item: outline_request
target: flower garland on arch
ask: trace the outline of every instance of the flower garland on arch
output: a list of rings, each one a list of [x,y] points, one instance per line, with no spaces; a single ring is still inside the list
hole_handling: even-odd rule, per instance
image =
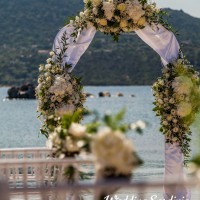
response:
[[[156,7],[156,3],[148,3],[148,0],[84,0],[84,11],[79,13],[79,15],[75,17],[70,20],[70,24],[75,27],[74,33],[71,34],[76,38],[79,32],[84,28],[90,26],[94,26],[98,30],[106,34],[111,34],[116,42],[119,38],[119,35],[124,32],[132,32],[136,30],[144,28],[148,24],[153,25],[161,24],[167,28],[167,29],[172,30],[172,28],[163,17],[167,13],[161,10]]]
[[[190,151],[190,138],[191,134],[190,125],[195,121],[195,116],[200,110],[200,89],[199,72],[195,71],[192,65],[182,56],[174,62],[169,64],[163,68],[163,73],[162,77],[155,82],[153,86],[153,90],[156,102],[154,102],[155,108],[153,109],[156,113],[156,115],[161,117],[161,126],[160,131],[165,135],[167,143],[178,143],[185,157],[184,163],[185,165],[188,161]]]
[[[50,58],[47,59],[47,63],[45,65],[41,64],[39,68],[40,74],[38,78],[38,85],[36,89],[36,96],[38,100],[38,105],[37,112],[40,112],[38,117],[42,117],[42,123],[41,133],[48,138],[50,133],[57,127],[61,124],[61,119],[64,114],[72,114],[78,110],[80,111],[84,111],[83,103],[84,103],[86,98],[83,92],[83,88],[81,84],[81,80],[67,71],[71,66],[66,64],[62,68],[62,63],[64,54],[67,48],[66,37],[66,33],[64,33],[61,40],[63,46],[59,53],[54,52],[50,52]],[[80,115],[79,122],[82,118],[80,113]]]

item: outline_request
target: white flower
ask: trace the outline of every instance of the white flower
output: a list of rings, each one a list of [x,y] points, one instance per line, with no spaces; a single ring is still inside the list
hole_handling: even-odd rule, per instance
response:
[[[144,122],[141,120],[137,121],[136,123],[132,123],[130,126],[131,129],[134,130],[140,129],[141,130],[146,128],[146,126],[145,122]]]
[[[46,142],[46,146],[48,149],[52,149],[53,148],[53,144],[51,140],[49,138]]]
[[[98,11],[96,7],[94,7],[93,10],[92,10],[95,15],[99,14],[98,13]]]
[[[61,96],[65,94],[71,95],[73,91],[73,87],[72,87],[71,83],[67,82],[66,77],[61,76],[57,76],[55,79],[55,80],[54,84],[50,87],[49,92],[56,95],[57,96]]]
[[[82,12],[79,13],[80,17],[84,17],[84,13]]]
[[[142,5],[136,0],[132,1],[127,4],[126,12],[135,23],[137,23],[137,22],[145,13],[146,12],[142,9]]]
[[[51,64],[46,64],[45,66],[45,70],[49,70],[51,68]]]
[[[69,24],[70,22],[70,25],[73,25],[74,21],[72,20],[70,20]]]
[[[40,65],[39,70],[40,72],[44,70],[44,66],[42,65]]]
[[[167,126],[168,124],[168,122],[167,121],[163,121],[163,125]]]
[[[84,12],[85,17],[86,16],[89,16],[90,12],[87,8]]]
[[[162,87],[164,85],[164,81],[161,79],[159,79],[158,82]]]
[[[55,56],[55,54],[52,50],[49,54],[51,57]]]
[[[79,21],[80,18],[77,16],[75,18],[76,21]]]
[[[183,95],[179,95],[179,99],[183,101],[185,99],[185,95],[181,94]]]
[[[52,102],[55,102],[56,100],[56,96],[52,96],[51,99]]]
[[[164,103],[162,99],[158,99],[158,103],[161,105]]]
[[[84,126],[80,124],[76,123],[72,123],[69,129],[69,133],[73,136],[79,138],[81,138],[85,136],[86,134],[86,129],[88,129]]]
[[[50,58],[48,58],[46,62],[49,64],[51,63],[52,59]],[[51,65],[50,66],[51,68]]]
[[[171,121],[172,120],[172,116],[170,115],[168,115],[167,118],[168,121]]]
[[[161,114],[159,110],[157,110],[156,113],[158,115],[160,115]]]
[[[178,105],[177,110],[177,114],[181,117],[185,117],[189,115],[192,111],[192,105],[190,103],[182,102]]]
[[[78,146],[76,141],[72,140],[72,138],[70,137],[66,137],[65,143],[65,147],[68,153],[69,152],[79,152],[80,150]]]
[[[172,109],[171,112],[172,115],[175,115],[176,114],[176,110],[174,109]]]
[[[52,80],[50,76],[49,75],[46,79],[47,82],[50,82]]]
[[[176,103],[174,102],[176,101],[172,98],[168,101],[172,104]]]
[[[62,142],[58,135],[58,131],[57,133],[58,129],[55,129],[55,133],[54,131],[53,133],[49,135],[49,142],[47,143],[49,146],[51,148],[55,146],[56,148],[56,146],[60,146]]]
[[[169,78],[170,76],[169,72],[168,74],[167,72],[165,75],[166,78]]]
[[[122,174],[129,175],[132,171],[132,170],[138,163],[138,158],[133,154],[134,152],[133,146],[131,142],[127,139],[125,138],[124,134],[119,131],[114,131],[107,127],[102,129],[101,129],[94,138],[93,142],[92,143],[92,151],[98,166],[100,169],[104,169],[107,167],[112,167],[116,169],[116,173],[118,174]]]
[[[60,107],[55,110],[57,111],[55,111],[58,116],[62,116],[66,114],[73,114],[74,113],[76,108],[75,107],[75,106],[71,104],[66,104],[68,105],[63,105]]]
[[[101,0],[92,0],[93,5],[95,6],[99,6],[101,4]]]
[[[191,79],[186,76],[178,76],[180,77],[176,77],[173,82],[172,85],[172,86],[174,90],[177,94],[189,94],[191,93],[191,89],[193,85],[192,81],[191,80]]]
[[[37,87],[37,88],[38,94],[41,89],[42,89],[43,85],[41,82]]]
[[[110,20],[111,20],[112,16],[113,18],[115,8],[114,4],[111,2],[105,2],[104,0],[103,5],[103,7],[104,13],[107,19]]]
[[[176,126],[174,129],[173,127],[173,132],[177,133],[179,130],[178,126],[177,128]]]
[[[164,102],[166,103],[170,100],[168,98],[164,98]]]
[[[145,129],[146,127],[146,123],[144,121],[140,120],[136,122],[137,127],[141,129]]]

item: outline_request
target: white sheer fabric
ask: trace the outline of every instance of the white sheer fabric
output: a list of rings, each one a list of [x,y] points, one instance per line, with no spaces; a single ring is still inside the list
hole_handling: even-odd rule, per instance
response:
[[[160,55],[162,61],[164,66],[165,65],[177,59],[180,47],[173,33],[167,30],[163,26],[159,25],[157,28],[156,26],[153,28],[148,25],[143,29],[135,31],[139,37]],[[78,62],[80,58],[87,49],[93,38],[96,32],[96,28],[92,27],[83,30],[78,36],[75,43],[71,35],[74,29],[72,26],[68,25],[61,29],[57,35],[54,42],[53,50],[60,51],[55,49],[61,47],[61,38],[63,33],[66,32],[68,37],[67,42],[69,43],[69,47],[65,53],[65,57],[63,61],[63,67],[65,63],[73,65],[70,71],[72,71]],[[172,177],[177,177],[181,182],[184,178],[183,169],[183,155],[179,146],[175,144],[165,144],[165,182]],[[166,200],[171,199],[172,196],[176,196],[176,199],[190,199],[190,192],[185,188],[178,188],[175,187],[171,188],[164,188],[164,196]]]
[[[164,65],[165,65],[177,59],[180,47],[173,33],[167,30],[161,25],[155,26],[152,29],[152,27],[148,25],[143,29],[137,30],[136,33],[139,37],[153,49],[159,54],[161,58]]]
[[[180,148],[178,144],[165,144],[165,180],[166,182],[172,180],[170,179],[175,179],[181,182],[185,181],[184,180],[183,163],[184,158]],[[172,186],[174,187],[164,187],[164,196],[165,200],[171,200],[173,195],[174,198],[172,199],[180,199],[190,200],[191,197],[190,190],[184,187],[178,187]]]
[[[69,71],[71,72],[74,68],[92,41],[96,32],[96,29],[92,26],[87,29],[82,30],[80,34],[79,33],[76,39],[76,42],[74,42],[74,38],[70,36],[73,33],[74,29],[74,27],[70,25],[67,25],[60,30],[56,37],[54,41],[53,50],[57,52],[59,52],[61,47],[62,47],[61,39],[64,32],[66,32],[68,47],[68,48],[65,53],[65,56],[63,60],[63,67],[65,63],[72,65],[72,67]]]
[[[173,33],[165,29],[163,26],[159,25],[158,28],[154,27],[154,28],[147,26],[143,29],[139,30],[136,31],[137,35],[146,43],[159,54],[162,60],[163,64],[164,65],[165,65],[177,59],[179,52],[180,47]],[[172,178],[177,177],[178,181],[183,181],[184,179],[183,166],[183,155],[180,148],[177,144],[165,144],[165,178],[164,176],[165,181],[169,180]],[[190,198],[190,191],[185,188],[180,188],[175,187],[171,188],[164,187],[164,197],[166,200],[171,199],[172,196],[176,197],[176,199],[185,199],[189,200]]]

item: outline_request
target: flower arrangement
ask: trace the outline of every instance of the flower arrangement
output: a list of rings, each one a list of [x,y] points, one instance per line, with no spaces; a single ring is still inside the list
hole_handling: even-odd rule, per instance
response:
[[[61,118],[64,114],[73,113],[78,110],[83,110],[83,104],[85,101],[85,96],[82,89],[81,80],[66,71],[71,67],[66,65],[62,68],[62,61],[64,53],[66,49],[66,39],[64,34],[62,39],[63,43],[63,49],[58,54],[54,52],[50,52],[50,58],[47,59],[47,63],[44,65],[40,65],[39,69],[40,73],[38,80],[38,85],[36,89],[36,96],[38,100],[38,107],[37,111],[40,113],[39,117],[42,116],[43,121],[43,125],[41,129],[41,133],[48,137],[50,131],[54,130],[55,127],[59,126],[61,122]]]
[[[125,135],[128,130],[133,129],[139,133],[145,128],[145,122],[139,121],[133,124],[129,125],[122,123],[124,112],[122,111],[115,116],[109,115],[105,115],[102,122],[102,126],[98,127],[91,143],[91,151],[93,155],[95,164],[96,172],[96,181],[114,181],[118,179],[125,181],[129,181],[131,177],[133,170],[142,164],[142,160],[138,156],[132,142]],[[98,190],[95,195],[95,199],[102,200],[107,196],[112,194],[120,188],[109,188],[109,190],[106,189]]]
[[[157,8],[155,3],[150,3],[146,0],[84,0],[85,7],[83,12],[80,12],[79,15],[69,22],[76,28],[73,34],[77,36],[79,31],[85,27],[90,26],[94,26],[98,30],[106,34],[110,34],[113,36],[114,40],[118,40],[120,33],[127,32],[131,32],[140,29],[144,28],[148,24],[160,24],[164,25],[168,29],[172,29],[162,17],[167,13]]]
[[[98,137],[98,135],[103,136],[106,131],[106,134],[113,136],[111,138],[112,140],[114,136],[119,137],[119,141],[120,139],[122,143],[126,140],[123,133],[129,130],[134,130],[140,134],[146,126],[144,122],[140,120],[137,122],[129,125],[120,123],[124,114],[124,111],[119,112],[116,116],[112,116],[107,114],[101,120],[98,115],[94,112],[87,114],[95,116],[94,120],[90,123],[83,125],[79,123],[80,115],[82,116],[82,111],[77,111],[73,113],[65,114],[61,118],[61,125],[55,128],[50,134],[47,142],[47,146],[52,149],[56,157],[63,158],[69,157],[73,157],[83,152],[90,152],[98,146],[102,146],[100,144],[95,145],[91,145],[92,140],[97,142],[94,143],[98,143],[98,139],[96,140]],[[130,147],[127,147],[133,151],[130,141],[127,140],[124,144]]]
[[[191,132],[190,125],[194,122],[196,113],[200,111],[200,90],[199,73],[195,71],[192,65],[185,59],[185,58],[181,57],[174,62],[169,64],[163,68],[163,76],[154,83],[153,87],[154,95],[156,100],[154,103],[156,107],[154,109],[156,115],[161,117],[161,127],[160,131],[166,136],[166,143],[178,143],[180,146],[185,157],[185,164],[187,163],[190,151],[190,144],[189,146]]]
[[[78,124],[80,112],[78,111],[72,114],[63,115],[62,120],[62,125],[58,127],[50,134],[48,139],[47,144],[53,151],[56,157],[63,159],[64,158],[74,157],[82,153],[92,153],[94,158],[94,162],[97,173],[97,181],[104,179],[126,178],[130,179],[133,170],[138,166],[142,164],[142,160],[138,156],[133,146],[133,144],[124,134],[129,130],[134,130],[140,134],[145,127],[145,123],[141,121],[131,124],[127,124],[121,123],[124,115],[124,110],[113,116],[108,114],[107,114],[100,120],[99,115],[94,112],[92,114],[95,116],[93,121],[85,125]],[[75,169],[72,165],[66,168],[65,177],[69,181],[74,182]],[[103,199],[107,194],[105,190],[99,192],[100,193],[96,199]]]
[[[77,111],[71,114],[64,114],[61,119],[62,122],[60,126],[56,127],[50,134],[47,142],[47,146],[51,149],[53,150],[55,156],[61,158],[61,159],[66,158],[74,157],[84,151],[86,152],[90,152],[89,143],[90,143],[92,134],[87,127],[87,126],[79,124],[80,115],[82,115],[81,111]]]

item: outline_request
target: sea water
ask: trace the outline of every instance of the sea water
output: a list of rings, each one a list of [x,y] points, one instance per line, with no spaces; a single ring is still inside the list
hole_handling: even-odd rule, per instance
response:
[[[162,179],[164,171],[164,137],[159,131],[160,121],[152,110],[153,106],[152,102],[154,100],[150,86],[117,86],[113,87],[85,87],[85,91],[94,94],[95,98],[88,98],[86,105],[89,110],[97,110],[102,115],[106,112],[116,113],[123,108],[127,110],[124,121],[128,123],[135,122],[141,120],[145,121],[148,125],[142,136],[134,132],[129,132],[128,137],[132,140],[139,155],[144,161],[143,166],[136,170],[134,177],[135,180],[158,180]],[[37,117],[36,109],[37,105],[36,100],[6,100],[5,98],[7,94],[7,88],[0,88],[0,148],[32,147],[41,147],[45,146],[46,139],[39,131],[41,124]],[[111,93],[111,97],[99,98],[98,93],[102,91],[107,91]],[[124,97],[118,97],[115,95],[119,92],[123,93]],[[133,97],[130,95],[136,95]],[[89,119],[85,119],[86,122]]]

